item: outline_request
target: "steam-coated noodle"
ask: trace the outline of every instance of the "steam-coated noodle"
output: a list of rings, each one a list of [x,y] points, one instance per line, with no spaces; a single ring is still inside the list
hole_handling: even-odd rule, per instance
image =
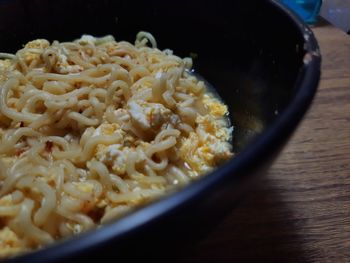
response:
[[[9,256],[49,244],[62,237],[66,237],[106,223],[123,215],[138,205],[148,202],[210,171],[232,156],[229,142],[232,131],[226,117],[227,107],[207,91],[204,83],[189,73],[192,63],[190,58],[182,59],[172,54],[171,50],[160,51],[153,36],[146,32],[140,32],[134,45],[124,41],[116,42],[112,36],[97,38],[86,35],[72,42],[49,42],[43,39],[31,41],[15,54],[0,53],[0,257]]]

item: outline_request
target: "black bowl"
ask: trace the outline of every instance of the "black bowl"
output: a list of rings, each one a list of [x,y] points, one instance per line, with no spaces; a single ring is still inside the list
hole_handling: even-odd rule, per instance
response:
[[[0,5],[0,51],[12,52],[20,48],[23,43],[38,38],[56,39],[61,41],[74,39],[85,33],[100,36],[113,33],[117,40],[133,41],[138,30],[150,31],[156,38],[161,49],[170,47],[178,56],[187,56],[191,53],[199,54],[194,64],[195,70],[212,84],[229,107],[235,129],[233,143],[236,157],[215,171],[178,192],[142,208],[118,221],[103,227],[29,254],[12,259],[11,262],[32,262],[85,260],[91,256],[111,255],[119,261],[124,257],[130,260],[138,258],[172,260],[185,247],[213,226],[226,212],[231,210],[246,187],[267,169],[295,129],[310,105],[318,84],[320,75],[320,56],[316,40],[308,27],[287,10],[272,1],[251,0],[247,1],[201,1],[197,0],[164,2],[159,0],[138,1],[132,0],[86,0],[63,0],[59,1],[37,0],[1,0]]]

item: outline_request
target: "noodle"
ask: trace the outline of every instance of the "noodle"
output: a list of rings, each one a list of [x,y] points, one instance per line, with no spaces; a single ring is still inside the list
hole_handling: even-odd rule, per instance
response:
[[[57,239],[80,233],[120,217],[140,205],[164,195],[179,186],[184,186],[201,175],[206,174],[233,155],[229,142],[232,131],[226,119],[227,107],[206,90],[205,84],[190,74],[188,70],[192,67],[192,59],[176,57],[171,50],[159,50],[155,39],[149,32],[139,32],[134,45],[124,41],[116,42],[112,36],[97,38],[86,35],[72,42],[49,42],[43,39],[31,41],[15,54],[0,53],[0,258],[41,247]]]

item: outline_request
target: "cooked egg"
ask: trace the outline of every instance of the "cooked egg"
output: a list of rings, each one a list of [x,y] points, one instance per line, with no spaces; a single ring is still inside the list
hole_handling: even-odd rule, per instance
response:
[[[148,120],[147,121],[147,117],[144,112],[142,107],[136,102],[134,101],[132,101],[128,103],[128,110],[133,121],[139,125],[140,127],[141,128],[145,130],[150,128],[150,124]]]
[[[3,71],[9,69],[12,64],[11,60],[9,59],[0,59],[0,71]]]
[[[43,39],[36,39],[38,40],[31,41],[26,44],[25,47],[29,51],[26,51],[23,55],[24,58],[27,63],[29,63],[33,61],[33,60],[37,60],[40,59],[41,52],[39,51],[50,46],[50,44],[47,40]]]
[[[16,254],[20,252],[24,252],[26,249],[25,245],[23,243],[19,237],[8,227],[4,227],[4,228],[0,230],[0,258],[5,257],[7,257]]]
[[[58,55],[57,61],[55,67],[58,73],[64,74],[73,73],[78,73],[84,70],[84,69],[82,66],[78,65],[71,65],[68,63],[68,59],[66,55],[61,52],[63,51],[59,50]]]
[[[134,122],[138,124],[143,130],[146,130],[152,128],[158,127],[163,124],[166,123],[173,114],[172,114],[171,110],[167,109],[164,105],[157,103],[152,103],[141,101],[133,101],[128,104],[128,108],[130,115]]]
[[[97,152],[95,156],[96,159],[112,167],[113,173],[114,171],[117,175],[121,175],[125,173],[126,169],[127,147],[122,147],[122,145],[120,144],[113,144],[108,146],[102,145],[98,145]]]
[[[93,193],[94,189],[94,185],[92,183],[88,182],[75,182],[74,185],[81,191],[87,193]]]
[[[217,118],[222,118],[226,113],[227,115],[228,110],[226,105],[222,103],[212,96],[205,94],[203,98],[203,103],[207,106],[209,110],[209,114],[212,115]]]
[[[120,128],[119,124],[115,123],[110,124],[106,123],[103,123],[105,124],[101,124],[98,128],[96,128],[93,134],[93,136],[106,135],[112,135],[117,132],[123,132]]]
[[[50,44],[47,40],[43,39],[38,39],[31,41],[26,44],[25,47],[26,48],[33,48],[42,49],[46,48],[50,46]]]

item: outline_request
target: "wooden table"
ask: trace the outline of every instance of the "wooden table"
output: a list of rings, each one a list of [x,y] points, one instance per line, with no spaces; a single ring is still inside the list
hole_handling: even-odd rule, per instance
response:
[[[267,175],[258,186],[249,193],[244,200],[210,235],[194,246],[190,254],[185,256],[181,262],[316,262],[350,262],[350,36],[326,23],[313,29],[318,39],[323,57],[322,78],[319,89],[311,109],[286,147]]]

